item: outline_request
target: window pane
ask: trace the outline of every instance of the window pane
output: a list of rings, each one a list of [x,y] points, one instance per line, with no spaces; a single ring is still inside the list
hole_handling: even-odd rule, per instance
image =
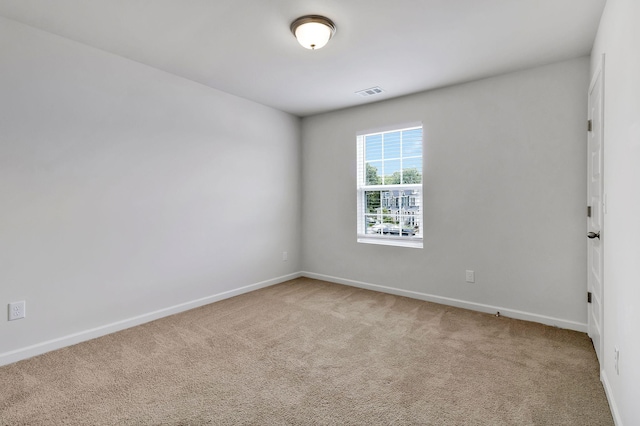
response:
[[[386,185],[393,184],[400,184],[400,178],[401,162],[398,158],[398,160],[385,160],[383,164],[384,182],[382,182]]]
[[[378,133],[378,135],[365,136],[365,161],[382,160],[382,135]]]
[[[411,158],[409,159],[404,159],[403,162],[402,184],[415,184],[422,183],[422,158]]]
[[[375,162],[366,162],[366,172],[365,181],[366,185],[378,185],[382,184],[382,175],[381,171],[382,167],[382,161],[377,161]]]
[[[377,213],[382,213],[379,211],[380,205],[381,207],[380,191],[365,191],[366,208],[365,212],[368,214]]]
[[[403,131],[403,157],[416,156],[422,156],[422,129],[412,129],[414,130]]]

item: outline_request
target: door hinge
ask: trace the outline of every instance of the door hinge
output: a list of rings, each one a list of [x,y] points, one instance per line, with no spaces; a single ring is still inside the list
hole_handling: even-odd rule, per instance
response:
[[[587,301],[588,303],[592,303],[592,294],[593,293],[589,292],[587,294]]]
[[[587,217],[591,217],[592,215],[592,208],[591,206],[587,206]]]
[[[591,132],[592,130],[592,120],[588,120],[587,128],[588,132]]]

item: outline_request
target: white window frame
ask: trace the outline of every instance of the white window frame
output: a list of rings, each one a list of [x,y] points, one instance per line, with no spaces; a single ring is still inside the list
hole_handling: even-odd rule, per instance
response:
[[[424,217],[423,200],[424,170],[424,131],[422,123],[409,123],[407,124],[358,132],[356,136],[357,142],[357,242],[361,243],[385,245],[415,248],[423,248]],[[422,129],[422,183],[416,184],[370,185],[366,185],[366,163],[364,142],[366,136],[417,129]],[[402,229],[398,236],[379,234],[366,234],[367,223],[365,219],[366,209],[365,191],[383,191],[387,190],[417,190],[419,195],[415,201],[420,207],[420,214],[414,219],[420,224],[419,233],[413,236],[402,236]]]

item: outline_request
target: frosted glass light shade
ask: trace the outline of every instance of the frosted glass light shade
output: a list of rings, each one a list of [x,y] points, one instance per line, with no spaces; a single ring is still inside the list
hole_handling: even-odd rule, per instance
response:
[[[309,15],[296,19],[291,25],[291,30],[301,45],[306,48],[314,50],[321,48],[327,44],[335,32],[335,26],[332,21],[324,17],[316,15]]]

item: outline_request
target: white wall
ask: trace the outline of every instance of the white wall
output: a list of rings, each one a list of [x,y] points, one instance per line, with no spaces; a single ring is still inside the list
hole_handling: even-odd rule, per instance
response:
[[[508,315],[586,331],[586,127],[589,60],[585,57],[578,59],[397,99],[311,117],[303,119],[303,269],[312,276],[491,312],[497,310]],[[360,244],[356,243],[356,131],[415,121],[423,121],[425,140],[424,191],[424,249],[418,249]],[[476,284],[465,283],[465,269],[476,270]]]
[[[290,115],[206,87],[142,65],[2,18],[0,20],[0,304],[4,312],[0,321],[0,364],[4,363],[243,291],[242,286],[278,282],[300,270],[300,120]],[[26,300],[27,318],[8,323],[5,309],[10,301]],[[289,262],[282,262],[282,251],[289,252]]]
[[[618,425],[640,425],[640,407],[638,403],[640,392],[640,279],[637,274],[640,263],[640,26],[640,3],[636,0],[608,0],[604,12],[592,54],[592,73],[601,55],[605,53],[604,116],[604,182],[607,199],[607,212],[604,217],[603,243],[605,252],[604,270],[604,370],[602,375]],[[619,376],[615,371],[613,354],[615,346],[619,348],[620,354]]]

